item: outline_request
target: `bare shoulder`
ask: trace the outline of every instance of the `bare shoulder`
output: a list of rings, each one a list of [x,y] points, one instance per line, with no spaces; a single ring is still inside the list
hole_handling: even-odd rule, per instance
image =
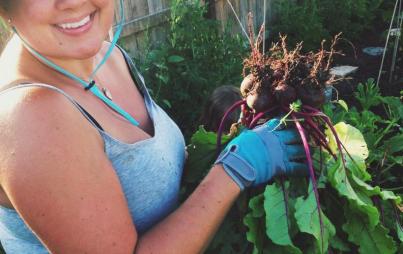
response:
[[[100,253],[105,250],[109,253],[123,253],[134,247],[135,231],[120,184],[111,164],[104,153],[99,135],[80,113],[63,95],[49,89],[37,88],[25,88],[14,90],[0,96],[0,169],[0,182],[13,206],[24,220],[46,246],[54,253]],[[104,234],[104,232],[115,232],[112,234]]]
[[[99,135],[74,105],[63,95],[53,90],[40,87],[26,87],[24,88],[17,88],[0,95],[0,140],[0,154],[3,155],[4,161],[0,161],[0,184],[8,177],[22,173],[26,176],[34,172],[36,169],[25,170],[32,165],[39,164],[46,161],[50,163],[57,162],[61,164],[68,165],[74,162],[69,160],[75,155],[77,148],[84,151],[90,150],[95,154],[103,157],[103,146],[102,141]],[[80,158],[86,160],[91,158],[83,151]],[[49,169],[46,167],[41,167],[42,172]]]
[[[65,145],[72,144],[76,138],[83,145],[87,144],[93,148],[100,145],[101,140],[90,124],[73,104],[63,95],[53,90],[40,87],[27,87],[23,88],[17,88],[0,95],[0,124],[1,128],[0,135],[7,140],[7,136],[16,142],[7,144],[15,146],[20,145],[19,140],[24,140],[24,147],[32,149],[37,145],[43,148],[44,144],[52,146],[52,144],[63,145],[63,142],[69,142]]]

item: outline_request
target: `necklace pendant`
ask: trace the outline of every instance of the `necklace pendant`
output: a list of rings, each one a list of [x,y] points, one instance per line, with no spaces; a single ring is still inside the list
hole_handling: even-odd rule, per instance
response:
[[[105,96],[106,97],[110,100],[112,101],[112,95],[110,91],[104,87],[102,87],[102,91]]]

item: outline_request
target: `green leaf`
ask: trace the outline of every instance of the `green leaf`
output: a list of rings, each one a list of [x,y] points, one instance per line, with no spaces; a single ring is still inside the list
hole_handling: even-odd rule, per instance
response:
[[[351,205],[361,212],[362,214],[366,215],[367,221],[370,227],[370,228],[374,228],[379,222],[379,213],[376,207],[372,203],[372,202],[365,192],[359,192],[359,190],[354,190],[347,175],[345,169],[344,171],[340,158],[337,162],[333,162],[329,167],[327,171],[329,180],[334,189],[336,189],[339,194],[347,199]]]
[[[402,242],[403,244],[403,229],[398,220],[396,220],[396,229],[398,237],[401,243]]]
[[[347,113],[349,110],[347,103],[343,100],[338,100],[337,102]]]
[[[394,204],[399,204],[401,203],[401,199],[400,197],[395,195],[392,191],[383,190],[378,186],[374,187],[366,183],[360,179],[353,175],[351,176],[352,182],[358,187],[355,189],[359,189],[363,192],[369,197],[373,196],[378,195],[384,200],[392,200],[396,203]]]
[[[343,252],[351,252],[351,250],[347,243],[345,242],[336,235],[330,240],[330,246],[334,249],[339,250]]]
[[[185,59],[183,57],[176,55],[172,55],[168,57],[168,62],[171,63],[179,63],[184,61]]]
[[[295,215],[300,231],[307,233],[313,236],[316,240],[316,248],[319,253],[327,253],[329,241],[336,233],[335,227],[325,215],[322,210],[320,211],[323,223],[323,250],[322,247],[322,238],[318,211],[314,192],[312,190],[306,200],[302,197],[298,198],[295,207],[296,210]]]
[[[164,75],[156,74],[156,77],[160,80],[165,84],[168,84],[169,80],[169,76]]]
[[[253,243],[254,247],[258,250],[262,250],[263,246],[263,242],[265,238],[264,233],[263,235],[264,230],[264,226],[258,218],[253,217],[251,213],[248,213],[244,218],[243,220],[244,224],[249,228],[248,232],[246,233],[246,237],[249,242]]]
[[[164,99],[162,100],[163,102],[168,108],[172,108],[172,106],[170,102],[168,100]]]
[[[163,63],[154,63],[154,64],[158,69],[163,70],[168,70],[168,67]]]
[[[249,202],[249,206],[251,210],[251,213],[253,217],[258,218],[263,217],[265,213],[264,206],[264,197],[263,193],[252,198]]]
[[[375,84],[375,80],[371,78],[364,85],[361,83],[357,86],[357,90],[354,94],[356,98],[361,104],[362,107],[366,110],[373,106],[379,105],[381,102],[380,98],[381,98],[380,90],[376,83]]]
[[[265,235],[264,212],[263,206],[264,198],[263,194],[259,194],[261,195],[256,196],[250,200],[249,205],[251,211],[244,218],[243,222],[249,229],[246,235],[248,241],[254,244],[255,250],[256,248],[256,253],[260,253],[263,249],[264,243],[267,239]]]
[[[346,167],[354,173],[358,177],[363,180],[367,180],[371,179],[371,175],[366,171],[366,167],[365,160],[368,156],[368,149],[365,141],[363,136],[359,130],[352,126],[343,122],[340,122],[334,126],[334,130],[335,129],[340,141],[348,152],[348,155],[343,148],[343,153],[346,160]],[[329,145],[332,151],[336,154],[338,154],[338,149],[335,138],[332,133],[328,128],[325,132],[329,140]]]
[[[377,226],[371,229],[367,223],[360,214],[353,212],[354,209],[345,209],[346,217],[348,219],[347,223],[343,225],[343,229],[348,235],[348,240],[354,243],[359,246],[359,253],[364,254],[392,254],[396,253],[397,249],[396,244],[393,240],[388,234],[388,230],[380,224],[376,225]]]
[[[384,142],[384,144],[382,148],[389,153],[392,154],[396,153],[401,152],[403,151],[403,133],[400,133]]]
[[[289,230],[289,224],[285,204],[284,195],[281,187],[276,183],[267,186],[264,193],[264,208],[266,215],[266,233],[269,238],[276,244],[287,247],[287,253],[303,253],[298,248],[294,246],[291,240]],[[286,190],[289,186],[289,182],[285,182]]]
[[[401,100],[399,97],[387,96],[386,97],[382,97],[380,98],[385,105],[386,106],[387,106],[389,110],[386,113],[388,114],[388,118],[393,119],[397,121],[401,121],[403,118],[403,109],[402,105]]]
[[[217,156],[216,144],[217,142],[217,137],[216,133],[212,132],[207,132],[201,125],[197,132],[192,135],[191,141],[187,148],[189,155],[187,162],[186,167],[184,178],[185,182],[194,183],[199,182],[208,171],[211,167],[215,160]],[[230,140],[229,136],[224,135],[222,138],[222,143],[224,144]]]

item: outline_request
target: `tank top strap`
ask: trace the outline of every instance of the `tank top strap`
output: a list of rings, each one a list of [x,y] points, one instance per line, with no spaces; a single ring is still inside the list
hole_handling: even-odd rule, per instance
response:
[[[130,74],[133,80],[136,81],[136,85],[139,90],[145,98],[146,97],[151,98],[147,88],[145,84],[145,82],[144,78],[136,66],[134,62],[130,56],[122,47],[117,44],[116,45],[116,46],[121,52],[124,57],[125,60],[130,72]]]
[[[100,131],[103,131],[103,129],[99,123],[95,120],[95,118],[90,115],[74,98],[65,92],[61,89],[47,84],[35,83],[23,83],[1,90],[0,91],[0,95],[4,94],[7,92],[12,91],[17,89],[21,89],[31,87],[38,87],[52,90],[61,94],[71,102],[82,114],[94,127]]]

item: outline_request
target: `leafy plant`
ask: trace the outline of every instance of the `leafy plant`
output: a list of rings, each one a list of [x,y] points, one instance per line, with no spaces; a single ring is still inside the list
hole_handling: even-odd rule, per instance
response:
[[[384,0],[340,0],[336,1],[332,0],[310,0],[304,1],[286,0],[284,1],[277,1],[273,4],[276,15],[272,30],[275,37],[279,33],[287,34],[292,45],[294,45],[302,40],[306,50],[312,50],[320,43],[323,38],[329,38],[341,32],[343,33],[343,37],[349,40],[358,40],[364,31],[372,29],[373,26],[380,26],[374,21],[378,21],[377,17],[381,16],[379,8],[383,4]]]
[[[325,112],[336,122],[343,120],[359,129],[363,134],[368,147],[369,153],[368,159],[366,160],[368,171],[373,177],[375,183],[403,194],[403,179],[395,176],[399,174],[399,170],[403,165],[403,132],[402,128],[403,118],[403,110],[400,97],[382,96],[376,84],[374,84],[373,79],[369,79],[365,84],[359,84],[357,88],[357,92],[354,93],[355,97],[359,103],[359,108],[354,107],[346,111],[344,109],[338,108],[331,110],[329,105]]]
[[[319,176],[318,187],[321,198],[320,210],[316,208],[314,193],[308,180],[303,178],[277,179],[262,189],[252,191],[249,196],[249,213],[239,213],[248,229],[246,239],[250,242],[249,253],[324,253],[330,250],[334,253],[400,253],[403,245],[401,221],[403,216],[399,209],[402,209],[401,194],[402,179],[395,179],[396,188],[389,188],[392,178],[398,176],[398,172],[392,169],[402,169],[401,153],[403,149],[402,134],[400,127],[399,108],[394,108],[393,103],[389,105],[392,109],[382,115],[378,115],[371,111],[375,107],[381,107],[384,101],[395,101],[396,97],[382,97],[370,79],[366,84],[362,84],[355,97],[369,109],[358,110],[354,107],[349,109],[345,103],[337,102],[325,104],[325,111],[336,123],[334,128],[345,148],[346,167],[343,166],[340,155],[335,160],[331,153],[317,149],[313,155],[316,172]],[[214,146],[214,133],[204,131],[200,128],[188,148],[190,152],[189,163],[202,165],[200,155],[210,154],[212,159],[216,153]],[[326,133],[331,151],[336,155],[337,144],[329,128]],[[198,172],[206,172],[213,161],[207,156],[202,167],[197,168]],[[244,232],[240,226],[233,226],[227,234],[240,234]],[[320,211],[323,222],[322,233],[318,212]],[[240,221],[238,217],[231,217],[229,221]],[[225,143],[231,138],[225,135]],[[233,248],[231,253],[239,253]],[[371,97],[378,102],[371,102]],[[214,253],[221,253],[216,248]],[[383,166],[378,168],[382,160]],[[238,206],[234,209],[242,211]],[[379,177],[381,170],[385,170]],[[192,182],[199,181],[192,178]],[[386,128],[392,123],[392,127]],[[344,119],[347,123],[339,120]],[[387,150],[388,156],[384,155]]]
[[[200,0],[173,0],[171,8],[170,34],[168,38],[168,42],[154,49],[150,49],[143,61],[139,60],[142,72],[155,100],[166,109],[184,131],[187,136],[197,128],[197,123],[203,109],[199,106],[204,104],[207,97],[218,86],[228,84],[237,84],[241,81],[242,59],[246,53],[246,49],[241,38],[228,32],[221,33],[218,21],[206,19],[205,14],[207,10],[206,5],[202,5]]]
[[[284,1],[275,1],[273,6],[276,14],[276,17],[272,28],[273,32],[272,33],[275,38],[279,33],[286,34],[291,45],[295,46],[298,42],[303,41],[305,50],[310,50],[315,49],[322,39],[323,38],[328,38],[330,34],[328,33],[323,24],[323,18],[319,14],[319,6],[317,0],[300,1],[286,0]]]
[[[372,186],[361,178],[360,171],[366,173],[365,164],[361,164],[359,169],[344,171],[340,158],[336,161],[328,154],[323,151],[322,156],[324,166],[320,179],[319,187],[322,198],[321,212],[324,225],[323,240],[320,235],[320,226],[312,187],[306,179],[290,179],[282,183],[280,179],[267,186],[262,193],[250,198],[249,205],[251,210],[244,218],[244,223],[248,226],[249,230],[246,235],[247,240],[251,242],[254,253],[323,253],[328,248],[339,253],[397,253],[398,240],[397,235],[400,231],[397,227],[396,214],[391,218],[395,223],[391,228],[382,222],[382,215],[373,198],[376,198],[389,205],[388,212],[393,211],[396,205],[401,205],[401,198],[389,191],[382,190],[379,186]],[[361,147],[365,147],[365,141],[359,131],[351,126],[341,122],[335,126],[340,137],[348,147],[347,151],[359,151]],[[193,140],[192,147],[206,151],[206,146]],[[203,141],[201,134],[212,137],[213,133],[209,133],[198,130],[198,140]],[[355,160],[365,160],[365,154],[358,152],[354,156]],[[353,159],[348,159],[348,165],[354,165]],[[230,235],[243,232],[239,230],[238,232],[225,232]],[[215,154],[215,149],[210,149],[211,154]],[[229,220],[235,221],[240,220],[233,217]],[[192,163],[192,155],[190,155],[190,163]],[[315,157],[319,158],[319,151]],[[388,210],[385,205],[383,211]],[[231,253],[238,253],[233,249]],[[324,245],[321,249],[322,240]]]

